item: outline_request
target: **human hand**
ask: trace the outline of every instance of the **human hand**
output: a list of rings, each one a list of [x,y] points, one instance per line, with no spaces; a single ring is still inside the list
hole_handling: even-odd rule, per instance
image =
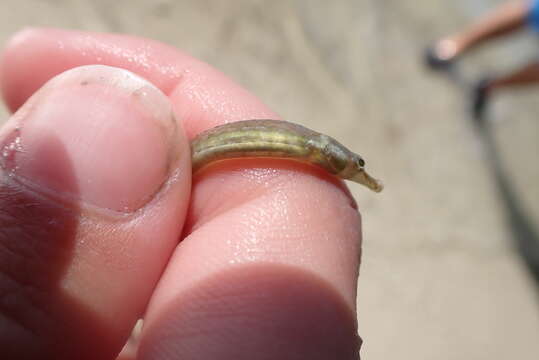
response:
[[[11,111],[16,111],[0,131],[0,347],[6,359],[114,359],[126,341],[136,320],[144,316],[144,327],[139,339],[137,359],[357,359],[360,340],[356,334],[355,300],[360,248],[360,217],[343,184],[314,167],[284,160],[237,160],[216,164],[191,180],[189,139],[202,130],[233,120],[278,117],[261,102],[211,67],[158,42],[124,36],[32,28],[16,35],[6,46],[0,66],[1,84],[5,101]]]

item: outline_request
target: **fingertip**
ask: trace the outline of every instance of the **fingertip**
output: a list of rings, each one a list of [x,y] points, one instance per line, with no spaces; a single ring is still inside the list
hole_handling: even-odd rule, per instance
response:
[[[15,111],[19,107],[40,87],[49,79],[71,68],[84,65],[99,64],[122,68],[130,71],[150,81],[167,94],[182,76],[183,67],[177,64],[194,61],[172,47],[152,40],[119,34],[113,34],[68,30],[52,28],[26,28],[13,35],[8,41],[4,50],[0,71],[3,81],[2,85],[4,98],[11,111]]]
[[[174,358],[207,359],[217,358],[238,360],[255,358],[262,360],[288,358],[312,360],[319,359],[351,360],[359,358],[360,339],[357,335],[357,330],[355,313],[330,284],[313,274],[298,268],[277,264],[248,264],[234,267],[222,273],[203,279],[191,285],[190,290],[148,313],[142,336],[138,354],[141,359],[161,360]]]

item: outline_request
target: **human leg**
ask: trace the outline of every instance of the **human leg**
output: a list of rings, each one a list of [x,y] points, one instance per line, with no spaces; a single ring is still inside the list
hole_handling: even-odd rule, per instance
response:
[[[480,80],[474,88],[473,93],[472,106],[472,110],[474,118],[479,120],[483,118],[486,106],[487,106],[490,95],[495,91],[506,88],[510,88],[530,85],[539,84],[539,60],[531,62],[520,68],[504,75],[493,78]]]
[[[539,1],[521,0],[512,0],[504,3],[482,16],[475,22],[471,24],[462,30],[441,39],[435,43],[433,47],[429,48],[427,54],[427,64],[433,68],[442,68],[447,66],[453,60],[465,52],[491,39],[505,35],[518,29],[524,26],[528,20],[532,8],[536,6]]]

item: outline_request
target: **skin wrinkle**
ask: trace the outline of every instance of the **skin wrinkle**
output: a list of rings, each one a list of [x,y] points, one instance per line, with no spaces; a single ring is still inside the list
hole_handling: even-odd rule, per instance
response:
[[[18,319],[5,315],[3,310],[0,314],[0,337],[8,339],[8,336],[12,336],[14,338],[22,337],[27,338],[35,336],[35,334],[29,329],[24,326],[24,324],[20,323]]]
[[[7,272],[1,269],[0,274],[0,282],[3,286],[0,290],[0,315],[30,334],[34,336],[39,336],[38,332],[29,325],[27,320],[28,316],[34,319],[40,318],[42,322],[45,317],[43,309],[40,308],[35,300],[35,296],[28,296],[32,288],[29,284],[22,283]],[[9,290],[5,290],[5,288],[11,288],[16,289],[22,286],[25,294],[20,296],[16,291],[9,292]],[[20,308],[24,309],[24,312],[18,311],[15,307],[15,303]],[[5,328],[7,327],[0,321],[0,327]]]
[[[18,254],[1,260],[3,277],[0,282],[1,289],[0,304],[4,318],[10,318],[13,325],[3,324],[8,329],[12,326],[25,328],[26,333],[25,340],[31,339],[32,346],[27,346],[25,352],[39,351],[44,344],[43,335],[46,331],[51,336],[49,328],[54,329],[58,324],[55,310],[50,301],[61,297],[57,281],[63,272],[72,250],[71,236],[77,226],[77,209],[76,205],[68,209],[61,205],[48,203],[43,197],[32,191],[21,186],[15,178],[8,176],[4,170],[0,170],[0,205],[1,214],[0,219],[0,243]],[[22,347],[21,338],[14,339],[2,338],[0,342],[0,346],[8,352],[6,356],[10,356],[12,348],[16,349]],[[54,138],[50,138],[42,150],[54,152],[63,160],[64,156],[61,146]],[[69,162],[65,161],[62,168],[66,181],[72,181]],[[21,217],[27,220],[21,228]],[[10,347],[6,347],[5,341],[10,341]]]
[[[18,219],[22,214],[32,214],[35,210],[39,211],[41,204],[36,200],[31,200],[24,203],[15,203],[14,206],[0,206],[0,235],[0,239],[19,239],[11,242],[0,241],[1,247],[10,252],[10,262],[15,258],[27,259],[20,264],[29,262],[38,268],[41,266],[45,267],[49,259],[44,259],[43,247],[45,244],[40,248],[35,245],[40,245],[38,239],[42,237],[46,237],[49,232],[61,231],[64,222],[58,222],[53,219],[49,220],[46,227],[39,219],[35,222],[29,221],[23,224],[19,224]],[[0,187],[0,204],[4,203],[11,204],[11,199],[25,197],[27,192],[17,184],[13,182],[6,189],[6,185]],[[23,267],[11,275],[17,275],[17,281],[25,286],[39,286],[42,281],[40,272],[22,271],[28,268]],[[0,174],[0,177],[4,177],[3,183],[6,184],[6,177]],[[38,194],[31,191],[35,197],[39,198]],[[33,220],[34,217],[28,215],[28,220]],[[26,280],[21,279],[21,275],[26,275]],[[63,209],[68,213],[69,209]],[[6,262],[0,262],[0,264],[6,264]],[[32,234],[31,238],[28,234]]]

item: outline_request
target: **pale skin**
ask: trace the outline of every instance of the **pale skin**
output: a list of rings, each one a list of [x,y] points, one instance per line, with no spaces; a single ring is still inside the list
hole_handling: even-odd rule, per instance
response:
[[[440,39],[437,43],[435,49],[436,53],[443,59],[451,59],[459,57],[489,40],[505,36],[515,31],[523,28],[526,24],[530,5],[530,1],[526,0],[518,0],[514,1],[507,1],[494,8],[466,27],[459,31]],[[539,62],[533,61],[520,68],[492,79],[486,88],[490,91],[510,87],[531,85],[539,83]]]
[[[4,101],[14,114],[0,131],[1,148],[7,151],[0,174],[0,291],[16,301],[0,301],[0,347],[18,359],[173,359],[274,359],[296,354],[295,359],[357,359],[359,342],[356,333],[356,293],[361,233],[358,209],[342,182],[316,167],[281,159],[233,160],[217,164],[191,179],[189,140],[201,131],[237,119],[280,118],[256,98],[217,71],[171,47],[148,40],[124,36],[32,28],[14,36],[4,49],[0,70]],[[131,347],[118,356],[136,320],[144,315],[145,324],[136,344],[138,356]],[[124,68],[151,82],[147,82],[116,68]],[[112,67],[78,67],[98,63]]]

